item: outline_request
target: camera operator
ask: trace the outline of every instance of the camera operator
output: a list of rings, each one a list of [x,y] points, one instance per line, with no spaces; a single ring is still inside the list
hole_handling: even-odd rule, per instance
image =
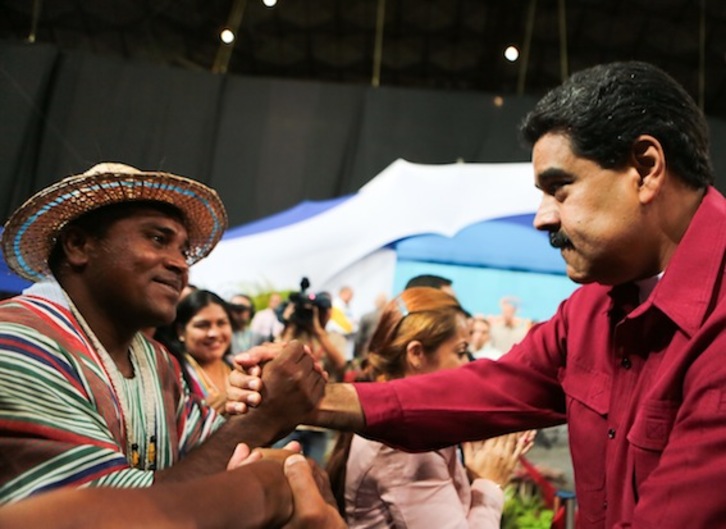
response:
[[[333,379],[339,379],[346,364],[346,359],[343,351],[345,346],[344,338],[327,333],[325,326],[330,318],[332,307],[332,301],[330,295],[326,292],[311,294],[306,293],[307,284],[304,279],[301,285],[301,292],[290,294],[290,301],[283,311],[284,327],[279,340],[286,342],[297,340],[310,348],[314,358],[322,363]]]
[[[333,380],[340,380],[346,363],[344,354],[345,340],[342,336],[327,333],[325,327],[330,317],[332,309],[332,298],[326,291],[315,294],[305,292],[310,284],[304,277],[301,283],[301,291],[291,294],[287,306],[283,309],[282,316],[285,325],[279,340],[285,342],[296,340],[308,346],[316,361],[321,362]],[[299,426],[295,431],[273,446],[280,447],[293,440],[301,443],[304,454],[324,467],[326,454],[332,435],[330,431],[318,427]]]

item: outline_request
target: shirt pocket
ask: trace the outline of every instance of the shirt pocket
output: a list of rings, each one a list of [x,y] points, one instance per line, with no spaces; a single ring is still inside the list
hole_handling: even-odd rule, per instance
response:
[[[632,454],[635,475],[633,479],[638,489],[642,483],[657,466],[667,443],[674,425],[676,416],[680,407],[680,403],[671,401],[652,400],[646,402],[638,409],[632,426],[627,436]]]
[[[603,455],[606,451],[607,433],[607,415],[609,408],[609,378],[605,375],[587,371],[582,369],[571,370],[562,381],[562,387],[566,395],[569,438],[575,476],[576,491],[581,516],[590,523],[601,522],[605,516],[604,502],[605,498],[605,468]]]

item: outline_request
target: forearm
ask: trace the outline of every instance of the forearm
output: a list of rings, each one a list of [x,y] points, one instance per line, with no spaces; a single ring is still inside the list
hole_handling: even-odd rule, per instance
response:
[[[327,332],[323,331],[316,333],[316,338],[322,347],[331,365],[338,371],[342,371],[346,363],[346,359],[342,350],[337,347]]]
[[[352,384],[338,383],[328,383],[325,388],[325,394],[315,410],[310,414],[304,422],[310,425],[324,427],[344,431],[351,431],[360,432],[365,426],[365,417],[356,392]]]
[[[156,472],[155,483],[177,482],[197,477],[205,476],[225,470],[228,462],[236,447],[240,443],[245,443],[252,449],[257,447],[268,446],[286,433],[278,431],[278,425],[270,414],[258,409],[252,409],[246,415],[232,416],[212,435],[202,444],[193,450],[181,460],[169,468]]]
[[[280,464],[272,461],[263,461],[241,467],[235,470],[180,484],[157,485],[147,489],[118,489],[108,488],[66,489],[38,496],[0,509],[0,526],[6,529],[18,529],[28,527],[43,527],[47,529],[133,529],[151,527],[158,529],[178,529],[192,527],[199,529],[233,527],[242,529],[272,528],[281,526],[292,514],[292,496]]]
[[[266,460],[242,466],[236,469],[186,483],[154,487],[148,490],[156,494],[155,503],[173,516],[174,527],[186,527],[190,520],[194,520],[196,529],[205,529],[233,527],[243,529],[281,527],[293,513],[292,495],[280,462]]]

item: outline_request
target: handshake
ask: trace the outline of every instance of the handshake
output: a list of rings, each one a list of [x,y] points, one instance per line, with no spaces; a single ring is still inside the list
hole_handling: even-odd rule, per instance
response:
[[[289,432],[307,415],[314,409],[323,396],[328,377],[320,362],[315,361],[308,347],[297,341],[286,343],[266,343],[255,347],[234,357],[235,368],[229,376],[228,398],[225,410],[228,415],[240,415],[252,410],[268,413],[274,412],[282,430],[287,428]]]

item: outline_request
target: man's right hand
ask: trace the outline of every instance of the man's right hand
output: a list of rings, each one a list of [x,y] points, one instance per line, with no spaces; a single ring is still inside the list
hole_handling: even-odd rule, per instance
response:
[[[229,376],[229,385],[227,391],[227,401],[225,411],[230,415],[239,415],[247,412],[250,407],[258,407],[262,400],[262,390],[263,386],[262,373],[263,366],[279,356],[288,344],[284,343],[268,343],[253,347],[247,351],[236,355],[233,359],[236,367]],[[329,376],[324,370],[320,362],[315,362],[314,367],[327,381]],[[307,353],[311,353],[304,347]]]
[[[323,396],[326,380],[311,356],[298,341],[293,341],[282,346],[278,353],[273,355],[272,359],[264,363],[261,375],[261,386],[259,390],[261,399],[258,405],[247,413],[258,415],[257,419],[268,425],[277,438],[289,432],[312,410]]]

